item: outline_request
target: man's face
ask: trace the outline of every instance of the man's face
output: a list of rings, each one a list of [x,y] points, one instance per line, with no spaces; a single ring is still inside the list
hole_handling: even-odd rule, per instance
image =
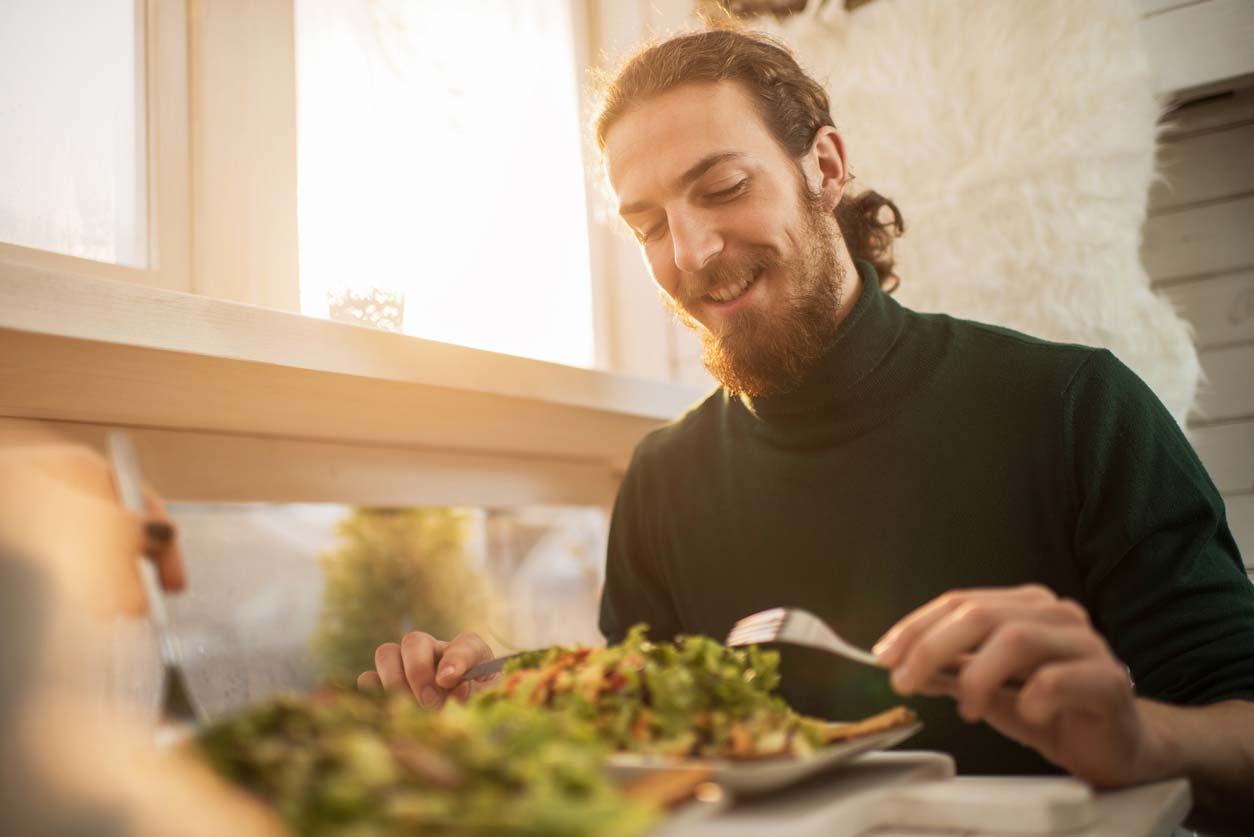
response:
[[[616,121],[606,136],[605,161],[622,216],[640,242],[646,261],[667,305],[702,337],[704,365],[731,391],[763,396],[794,388],[835,334],[845,272],[840,255],[840,234],[823,191],[808,188],[803,168],[810,164],[816,184],[824,177],[815,160],[793,161],[773,138],[747,93],[736,83],[687,84],[646,101]]]

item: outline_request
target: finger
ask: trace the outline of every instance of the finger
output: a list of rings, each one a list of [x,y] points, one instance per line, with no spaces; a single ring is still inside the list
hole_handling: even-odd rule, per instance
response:
[[[952,591],[934,599],[902,618],[877,641],[873,650],[884,666],[895,667],[918,639],[925,634],[931,627],[957,609],[970,604],[980,602],[1002,603],[1008,606],[1019,605],[1043,604],[1057,599],[1051,590],[1041,585],[1033,584],[1010,588],[980,588]]]
[[[1034,749],[1040,749],[1049,738],[1049,727],[1032,723],[1024,719],[1019,712],[1018,705],[1019,694],[1006,691],[997,691],[991,696],[986,705],[982,720],[1002,734],[1021,745]]]
[[[471,694],[472,688],[472,683],[464,681],[453,689],[449,694],[460,703],[464,703]]]
[[[1039,725],[1049,724],[1062,712],[1079,710],[1098,715],[1116,713],[1133,703],[1134,695],[1125,670],[1118,661],[1112,657],[1103,659],[1085,659],[1051,664],[1038,669],[1021,690],[1017,703],[1017,711],[1027,722]]]
[[[444,688],[451,688],[457,685],[470,668],[493,657],[493,652],[486,642],[476,632],[465,632],[454,638],[441,658],[439,672],[436,682]]]
[[[402,660],[401,647],[398,643],[384,643],[377,648],[375,654],[375,669],[380,679],[382,687],[390,692],[403,692],[408,691],[408,685]]]
[[[43,471],[52,477],[90,496],[102,499],[116,497],[111,470],[106,460],[95,451],[85,446],[61,441],[32,446],[28,450]]]
[[[136,516],[117,507],[114,501],[89,498],[80,505],[81,518],[86,530],[92,532],[95,544],[108,559],[93,563],[87,575],[96,582],[90,594],[94,610],[101,614],[119,614],[129,617],[138,617],[146,613],[148,605],[146,593],[141,579],[138,558],[142,544],[141,527]],[[88,516],[88,506],[98,514]]]
[[[382,681],[377,672],[372,670],[361,673],[357,679],[356,684],[359,691],[366,692],[378,692],[383,691],[383,686]]]
[[[1076,605],[1056,600],[1031,606],[1012,600],[985,597],[957,606],[929,627],[926,632],[913,641],[893,668],[892,685],[902,694],[912,694],[944,668],[957,668],[963,663],[965,655],[980,647],[997,628],[1009,622],[1025,622],[1049,625],[1077,625]]]
[[[1065,660],[1101,658],[1109,654],[1104,641],[1088,626],[1046,624],[1031,620],[1015,620],[999,625],[959,672],[956,692],[959,712],[966,721],[974,721],[983,717],[995,693],[1012,680],[1028,681],[1032,673],[1044,665]]]
[[[435,638],[425,632],[413,631],[403,637],[401,646],[405,677],[410,691],[425,708],[436,708],[444,702],[446,692],[435,683],[435,666],[448,644]]]
[[[1059,750],[1056,721],[1066,712],[1076,717],[1088,716],[1091,721],[1106,717],[1113,723],[1135,717],[1135,702],[1125,672],[1116,660],[1098,661],[1086,659],[1048,664],[1040,668],[1017,694],[996,693],[986,709],[983,720],[1006,736],[1027,747],[1037,750],[1048,759],[1063,766],[1067,754]]]
[[[125,617],[136,618],[144,616],[147,612],[148,604],[136,561],[132,560],[117,568],[112,581],[103,586],[103,590],[111,593],[105,593],[94,610],[101,615],[120,614]]]
[[[145,553],[156,562],[163,588],[170,591],[180,591],[186,588],[186,570],[177,535],[177,531],[162,501],[152,490],[145,486],[145,497],[148,513],[148,519],[145,524]]]

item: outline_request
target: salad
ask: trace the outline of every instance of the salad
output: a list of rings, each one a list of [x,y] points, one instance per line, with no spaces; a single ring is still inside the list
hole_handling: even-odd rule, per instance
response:
[[[733,649],[698,635],[656,644],[645,639],[646,625],[636,625],[623,643],[606,648],[560,647],[524,654],[507,664],[499,687],[480,693],[464,705],[450,702],[438,713],[422,709],[406,695],[362,694],[350,688],[328,689],[310,696],[281,697],[203,729],[193,744],[218,772],[275,806],[287,823],[302,834],[362,836],[405,834],[635,835],[657,823],[668,790],[655,788],[635,794],[614,784],[602,768],[612,750],[679,756],[746,758],[806,755],[832,741],[912,723],[915,716],[904,706],[855,724],[834,724],[796,714],[774,691],[780,682],[778,653],[753,647]]]
[[[541,707],[591,726],[613,749],[676,756],[755,758],[784,755],[805,756],[831,741],[914,722],[914,714],[902,707],[855,725],[838,725],[797,714],[774,691],[780,682],[778,653],[756,647],[730,648],[703,636],[685,636],[673,642],[649,642],[645,637],[646,625],[633,626],[623,643],[605,648],[557,647],[522,655],[505,666],[502,685],[475,698],[480,706],[503,705]]]

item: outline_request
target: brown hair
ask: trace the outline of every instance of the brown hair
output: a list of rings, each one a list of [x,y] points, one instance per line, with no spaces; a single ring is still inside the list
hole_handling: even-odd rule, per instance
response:
[[[598,148],[604,152],[607,130],[639,102],[686,83],[729,81],[741,83],[757,104],[760,115],[781,147],[796,160],[808,152],[819,129],[834,125],[826,90],[803,71],[789,50],[774,39],[758,33],[720,29],[677,36],[645,46],[628,59],[606,84],[602,104],[594,124]],[[885,290],[893,291],[899,283],[892,255],[892,240],[905,231],[901,213],[892,201],[871,190],[845,195],[833,213],[852,256],[872,263]],[[881,218],[887,209],[889,218]]]

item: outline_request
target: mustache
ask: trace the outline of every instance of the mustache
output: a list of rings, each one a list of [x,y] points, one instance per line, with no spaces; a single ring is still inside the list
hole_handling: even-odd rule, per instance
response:
[[[750,278],[764,269],[774,266],[779,260],[773,252],[766,248],[757,248],[742,255],[721,257],[705,268],[688,276],[682,286],[684,303],[696,302],[716,288]]]

